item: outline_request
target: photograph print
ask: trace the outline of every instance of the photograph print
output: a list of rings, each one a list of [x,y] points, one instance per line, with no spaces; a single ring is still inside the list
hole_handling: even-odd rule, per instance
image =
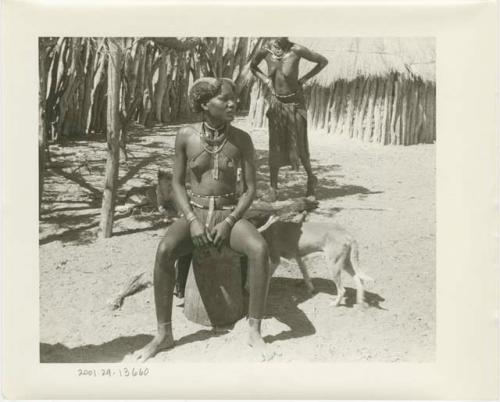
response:
[[[40,363],[305,362],[435,362],[436,333],[436,47],[432,37],[39,37],[39,310]]]

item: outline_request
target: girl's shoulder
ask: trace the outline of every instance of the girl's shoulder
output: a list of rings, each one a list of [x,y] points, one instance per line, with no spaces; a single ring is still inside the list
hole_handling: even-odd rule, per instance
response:
[[[187,125],[182,127],[178,129],[177,134],[178,137],[189,137],[193,135],[198,135],[200,130],[199,124],[190,124],[192,125]]]
[[[249,133],[239,128],[232,125],[231,124],[231,129],[230,131],[231,135],[237,138],[244,139],[242,138],[250,137]]]
[[[232,126],[230,131],[233,142],[240,147],[245,147],[249,146],[252,142],[251,137],[249,133],[239,128]]]

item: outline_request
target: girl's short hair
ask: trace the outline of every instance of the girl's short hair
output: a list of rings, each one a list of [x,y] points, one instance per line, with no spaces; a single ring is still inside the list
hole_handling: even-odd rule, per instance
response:
[[[274,42],[284,50],[287,51],[294,45],[294,43],[290,41],[288,37],[277,37],[273,38],[270,38],[270,43]]]
[[[195,81],[189,91],[189,103],[191,108],[193,112],[198,113],[203,111],[201,105],[207,103],[208,101],[221,93],[222,84],[225,83],[229,84],[234,91],[236,87],[234,83],[231,79],[223,78],[204,77]]]

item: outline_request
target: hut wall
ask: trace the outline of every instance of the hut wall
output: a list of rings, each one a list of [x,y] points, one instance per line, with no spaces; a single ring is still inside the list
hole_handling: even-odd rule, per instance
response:
[[[358,77],[353,81],[338,80],[328,86],[313,84],[305,88],[305,94],[308,111],[308,125],[311,133],[342,136],[365,142],[371,142],[386,145],[411,145],[421,143],[433,143],[436,138],[435,109],[436,105],[436,95],[435,84],[417,79],[409,79],[396,73],[382,77]],[[267,119],[264,114],[267,109],[267,100],[260,83],[256,82],[252,88],[251,101],[248,118],[252,127],[258,128],[267,127]]]

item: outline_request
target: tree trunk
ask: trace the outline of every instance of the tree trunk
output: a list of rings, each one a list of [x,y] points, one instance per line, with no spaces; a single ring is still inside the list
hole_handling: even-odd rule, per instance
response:
[[[112,235],[114,212],[118,182],[119,154],[119,134],[120,130],[119,117],[119,107],[120,85],[121,81],[120,76],[120,70],[122,63],[122,51],[120,39],[108,39],[109,49],[108,76],[107,128],[107,132],[108,152],[106,164],[104,189],[101,214],[100,233],[101,237],[108,238]]]

